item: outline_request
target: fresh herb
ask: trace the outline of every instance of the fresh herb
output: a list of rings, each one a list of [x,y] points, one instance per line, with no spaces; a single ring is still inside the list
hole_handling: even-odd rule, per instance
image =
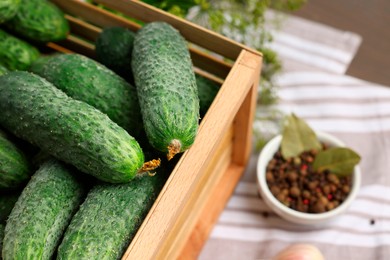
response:
[[[321,145],[317,138],[315,132],[306,124],[307,123],[293,114],[289,116],[286,116],[283,130],[281,146],[281,151],[284,158],[286,159],[299,156],[303,151],[317,150],[321,150]]]
[[[324,150],[315,133],[306,122],[295,115],[292,114],[285,117],[281,144],[281,153],[284,159],[295,158],[299,156],[304,152],[315,150],[317,153],[313,165],[313,170],[320,172],[327,170],[339,176],[343,176],[352,174],[355,165],[359,163],[361,159],[359,155],[356,152],[349,148],[341,147],[334,147]]]
[[[328,170],[339,176],[349,175],[353,172],[354,166],[358,164],[361,159],[359,155],[351,149],[342,147],[332,147],[327,150],[319,152],[316,157],[313,163],[313,167],[315,171],[321,172],[325,170]]]

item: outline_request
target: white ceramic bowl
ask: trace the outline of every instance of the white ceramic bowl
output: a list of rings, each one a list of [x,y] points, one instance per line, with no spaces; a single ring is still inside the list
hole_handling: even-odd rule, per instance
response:
[[[360,167],[355,166],[353,175],[351,191],[346,199],[337,207],[329,211],[322,213],[305,213],[294,210],[284,205],[276,199],[270,190],[266,182],[266,168],[269,162],[279,148],[281,142],[282,136],[278,135],[269,141],[262,150],[259,157],[257,165],[257,179],[260,193],[265,202],[276,214],[289,221],[297,224],[306,225],[319,225],[324,224],[332,220],[335,216],[339,215],[347,209],[355,198],[360,187],[361,178]],[[318,139],[330,146],[345,147],[344,143],[332,135],[322,132],[317,131],[316,134]]]

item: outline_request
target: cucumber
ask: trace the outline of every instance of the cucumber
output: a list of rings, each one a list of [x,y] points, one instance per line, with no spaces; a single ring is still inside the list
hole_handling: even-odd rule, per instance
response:
[[[20,191],[13,191],[15,192],[11,192],[4,194],[0,194],[0,224],[5,222],[8,217],[18,198],[20,194]]]
[[[115,122],[126,130],[135,137],[139,137],[142,129],[142,119],[139,106],[136,89],[122,78],[101,64],[87,57],[77,54],[59,54],[44,58],[39,60],[31,66],[30,71],[45,78],[72,98],[88,103],[107,115]]]
[[[167,158],[170,159],[177,153],[187,150],[193,143],[198,129],[199,117],[199,100],[195,76],[188,48],[184,38],[180,35],[178,31],[168,24],[163,22],[152,22],[141,28],[137,33],[134,42],[132,57],[132,68],[136,86],[145,129],[149,142],[155,149],[167,153]]]
[[[44,151],[61,160],[73,165],[81,171],[94,176],[101,180],[114,183],[121,183],[130,181],[139,171],[147,170],[144,166],[150,166],[149,161],[144,164],[144,155],[137,141],[124,130],[112,121],[104,114],[86,103],[72,99],[45,79],[29,72],[19,71],[17,72],[10,72],[0,77],[0,125],[18,137],[27,141],[40,148]]]
[[[4,23],[7,28],[13,32],[29,40],[42,43],[53,41],[64,40],[69,32],[69,25],[64,16],[64,14],[57,6],[50,2],[45,0],[21,0],[21,4],[15,16],[11,19]]]
[[[28,43],[0,29],[0,61],[3,66],[10,70],[25,70],[30,67],[33,61],[39,57],[40,53],[35,47]]]
[[[8,73],[8,70],[4,65],[0,64],[0,76],[6,73],[7,71]]]
[[[153,176],[146,175],[138,176],[128,183],[122,184],[101,184],[92,188],[78,211],[72,219],[65,233],[58,250],[57,259],[75,259],[82,260],[97,259],[101,260],[108,259],[120,259],[123,254],[138,230],[164,184],[169,173],[168,168],[158,168],[157,173]]]
[[[200,75],[196,74],[196,80],[198,89],[198,93],[200,102],[200,114],[202,118],[206,113],[213,101],[220,88],[220,87],[216,82],[212,81],[211,80]]]
[[[56,160],[49,160],[43,164],[33,176],[27,185],[23,190],[9,216],[6,224],[2,255],[4,260],[11,259],[50,259],[53,255],[68,224],[84,198],[86,192],[82,184],[72,174],[76,174],[73,169]]]
[[[2,0],[0,3],[0,23],[2,23],[10,19],[15,15],[19,8],[21,0]]]
[[[3,190],[14,189],[20,186],[27,181],[32,173],[31,170],[32,170],[31,165],[25,153],[0,129],[0,191]]]
[[[133,81],[131,66],[131,58],[135,33],[126,28],[122,27],[107,27],[102,30],[97,39],[95,43],[95,48],[97,60],[106,66],[111,69],[119,75],[131,82]]]
[[[2,224],[0,224],[0,252],[2,251],[2,247],[3,243],[4,232],[5,226]],[[1,260],[1,256],[0,258]]]

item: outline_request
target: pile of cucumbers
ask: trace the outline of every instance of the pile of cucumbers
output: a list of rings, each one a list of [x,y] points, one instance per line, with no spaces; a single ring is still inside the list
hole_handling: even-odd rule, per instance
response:
[[[136,34],[123,27],[104,28],[96,41],[96,61],[79,54],[42,54],[39,50],[46,42],[64,40],[70,32],[69,26],[61,10],[47,0],[5,0],[0,3],[0,212],[0,248],[2,259],[120,259],[158,195],[181,153],[189,149],[194,142],[198,129],[200,118],[204,116],[219,88],[214,82],[195,74],[186,41],[175,28],[164,22],[146,23]]]

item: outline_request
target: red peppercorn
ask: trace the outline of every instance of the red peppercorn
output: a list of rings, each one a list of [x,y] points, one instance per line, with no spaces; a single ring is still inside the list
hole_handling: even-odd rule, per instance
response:
[[[310,201],[308,199],[304,199],[303,202],[305,205],[308,205]]]
[[[328,200],[332,200],[333,199],[333,195],[332,194],[328,194],[327,196]]]
[[[300,169],[303,171],[307,170],[308,166],[306,164],[302,164]]]

